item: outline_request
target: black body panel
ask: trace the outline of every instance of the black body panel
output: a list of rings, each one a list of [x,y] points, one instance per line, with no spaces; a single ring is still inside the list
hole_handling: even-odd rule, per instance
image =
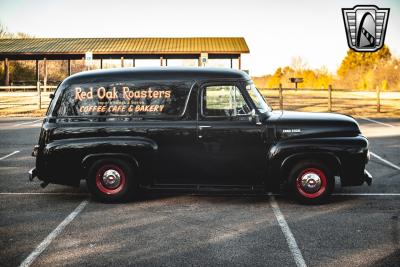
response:
[[[262,114],[258,111],[243,85],[251,82],[250,77],[243,72],[229,69],[176,68],[126,68],[121,69],[94,71],[73,75],[62,82],[56,92],[43,123],[37,154],[35,174],[43,181],[57,184],[78,185],[80,180],[86,178],[88,168],[94,160],[104,157],[120,158],[127,161],[134,168],[138,185],[147,188],[199,188],[230,186],[271,189],[284,183],[288,171],[296,162],[309,158],[318,159],[330,166],[336,175],[341,177],[342,185],[360,185],[365,181],[364,169],[367,162],[368,142],[361,134],[357,123],[353,118],[338,114],[271,111]],[[184,81],[192,85],[188,89],[183,113],[176,116],[164,116],[136,117],[131,115],[89,116],[61,116],[57,114],[64,91],[74,84],[95,84],[104,83],[117,84],[122,81],[129,81],[133,84],[139,81],[167,81],[171,83]],[[236,84],[250,108],[255,109],[255,113],[223,118],[202,116],[200,91],[203,83],[216,81]]]

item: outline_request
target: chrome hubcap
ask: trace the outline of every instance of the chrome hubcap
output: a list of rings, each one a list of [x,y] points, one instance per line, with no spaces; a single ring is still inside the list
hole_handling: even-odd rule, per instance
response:
[[[308,193],[314,193],[318,191],[321,187],[321,179],[319,175],[315,173],[310,172],[302,175],[300,179],[302,188]]]
[[[110,170],[105,171],[102,177],[102,181],[104,186],[110,189],[113,189],[119,186],[121,178],[119,172],[113,169],[108,169]]]

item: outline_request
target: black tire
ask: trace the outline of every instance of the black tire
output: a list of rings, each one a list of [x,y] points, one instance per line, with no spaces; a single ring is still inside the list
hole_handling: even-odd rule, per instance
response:
[[[289,175],[289,187],[292,194],[295,198],[298,201],[305,204],[318,204],[325,203],[328,199],[334,189],[335,182],[334,177],[331,170],[327,166],[321,162],[312,160],[308,160],[297,163],[292,169]]]
[[[105,202],[118,202],[128,200],[129,196],[132,194],[135,187],[133,169],[126,161],[119,159],[113,159],[109,158],[107,159],[101,159],[94,162],[89,169],[86,181],[89,190],[96,199]]]

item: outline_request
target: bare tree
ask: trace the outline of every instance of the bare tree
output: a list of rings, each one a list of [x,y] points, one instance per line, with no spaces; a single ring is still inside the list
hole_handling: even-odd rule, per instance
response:
[[[35,36],[23,32],[11,33],[8,31],[7,27],[0,22],[0,39],[11,38],[23,39],[28,38],[35,38]]]
[[[307,69],[308,68],[308,64],[304,59],[299,56],[292,58],[291,66],[293,70],[297,73],[301,72]]]
[[[0,39],[7,38],[9,34],[7,30],[7,27],[0,23]]]

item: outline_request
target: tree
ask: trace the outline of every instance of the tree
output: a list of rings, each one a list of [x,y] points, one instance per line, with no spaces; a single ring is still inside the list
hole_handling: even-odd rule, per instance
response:
[[[391,53],[388,47],[385,44],[383,48],[375,52],[356,52],[351,49],[349,49],[346,56],[343,60],[337,72],[339,76],[344,77],[350,72],[361,69],[364,71],[370,68],[375,66],[380,63],[391,59]]]
[[[295,72],[295,73],[299,73],[306,69],[308,69],[308,64],[304,59],[299,56],[292,58],[291,67]]]
[[[275,72],[270,78],[267,83],[267,86],[270,88],[278,87],[281,82],[281,79],[283,75],[282,70],[282,68],[278,67]]]
[[[2,39],[7,38],[8,34],[8,32],[6,26],[4,26],[4,25],[0,23],[0,39]]]
[[[356,52],[350,49],[348,51],[346,56],[343,60],[337,72],[338,76],[340,77],[342,86],[352,88],[367,89],[371,89],[374,83],[373,81],[376,69],[390,60],[392,56],[389,48],[385,45],[383,48],[375,52]]]

